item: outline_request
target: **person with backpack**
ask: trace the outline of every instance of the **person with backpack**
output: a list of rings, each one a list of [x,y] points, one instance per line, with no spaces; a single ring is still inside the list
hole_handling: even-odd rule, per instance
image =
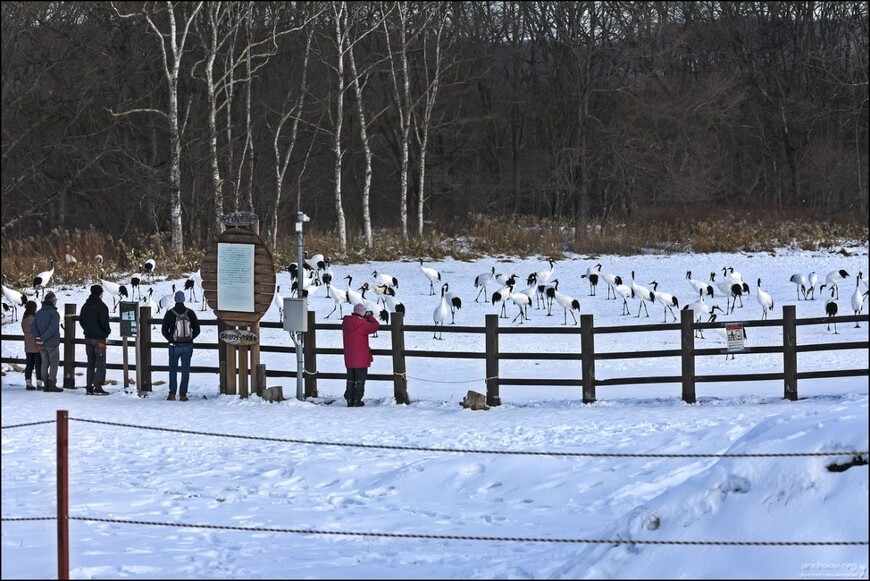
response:
[[[176,400],[178,362],[181,361],[181,382],[179,396],[179,401],[188,401],[187,395],[191,360],[193,351],[193,342],[200,333],[200,326],[195,312],[184,306],[185,295],[184,291],[177,291],[174,296],[175,306],[167,311],[164,317],[161,330],[163,335],[169,343],[169,393],[167,400],[172,401]]]
[[[80,310],[79,321],[84,333],[87,359],[86,378],[87,382],[86,391],[88,395],[109,395],[103,388],[106,372],[106,339],[111,332],[108,306],[102,301],[103,287],[97,283],[90,287],[90,295]]]
[[[57,387],[57,372],[59,363],[60,345],[60,316],[56,305],[57,299],[54,293],[50,291],[44,294],[42,307],[37,312],[31,327],[31,331],[40,350],[41,362],[41,373],[44,383],[44,392],[63,392],[61,388]]]

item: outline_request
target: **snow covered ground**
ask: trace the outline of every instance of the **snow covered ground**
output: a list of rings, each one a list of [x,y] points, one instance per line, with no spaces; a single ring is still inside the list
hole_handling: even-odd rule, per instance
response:
[[[675,458],[584,456],[579,454],[778,454],[868,450],[868,377],[799,381],[800,401],[783,401],[781,381],[698,385],[698,404],[683,404],[677,383],[598,388],[598,403],[584,406],[579,387],[501,386],[502,406],[488,411],[468,411],[457,405],[469,389],[485,392],[483,360],[408,358],[410,407],[392,404],[392,383],[369,381],[364,409],[322,402],[342,397],[343,381],[319,380],[320,403],[291,400],[274,404],[218,394],[216,375],[192,374],[189,403],[165,401],[166,384],[155,385],[154,396],[144,399],[120,389],[121,371],[109,371],[111,397],[86,397],[81,389],[57,394],[25,391],[23,376],[3,364],[2,426],[53,419],[58,408],[70,412],[70,516],[177,523],[170,527],[74,520],[70,524],[72,578],[868,578],[868,466],[829,473],[827,464],[850,462],[851,455]],[[704,281],[727,265],[742,273],[752,292],[726,321],[760,320],[762,308],[756,301],[756,279],[776,300],[769,318],[781,318],[783,304],[796,304],[798,318],[824,316],[825,292],[812,301],[797,301],[790,275],[844,269],[852,275],[840,285],[840,314],[848,314],[858,272],[869,273],[867,244],[849,248],[850,255],[786,249],[773,253],[568,257],[555,263],[559,290],[580,300],[580,313],[594,315],[596,326],[662,323],[663,307],[649,305],[650,318],[636,318],[638,303],[630,300],[631,316],[621,317],[622,301],[607,300],[603,280],[592,298],[582,273],[593,265],[645,285],[655,279],[683,305],[696,299],[684,273]],[[55,424],[2,430],[2,518],[55,515]],[[2,578],[50,578],[56,575],[55,521],[2,522]],[[549,269],[545,259],[499,257],[467,262],[449,260],[428,262],[463,300],[456,325],[483,327],[485,314],[499,312],[490,302],[475,303],[474,276],[492,269],[524,279],[531,272]],[[397,277],[408,324],[430,324],[440,296],[432,296],[417,261],[333,266],[340,289],[350,274],[356,289],[376,271]],[[564,540],[779,542],[860,541],[858,546],[746,546],[430,539],[218,530],[193,524],[339,532]],[[781,372],[781,354],[699,357],[697,374]],[[596,335],[596,351],[671,349],[679,347],[678,331]],[[679,358],[598,361],[597,378],[679,375]],[[579,361],[502,360],[501,377],[579,378]],[[500,348],[507,352],[578,352],[579,335],[501,335]],[[483,334],[445,334],[442,342],[423,332],[406,334],[406,350],[484,351]],[[868,367],[868,353],[858,350],[799,353],[798,371]],[[868,341],[868,324],[842,323],[836,336],[822,325],[798,327],[798,344]],[[90,420],[245,436],[241,439],[122,427],[81,421]],[[748,346],[781,344],[780,330],[769,327],[748,330]],[[555,307],[552,318],[533,308],[527,325],[562,328],[562,310]],[[321,322],[334,305],[321,289],[308,302]],[[293,355],[262,354],[269,369],[295,369]],[[87,289],[58,287],[59,304],[85,301]],[[467,450],[450,452],[324,445],[338,443]],[[319,356],[318,370],[343,372],[341,356]],[[290,345],[286,332],[264,328],[262,343]],[[318,332],[319,347],[340,347],[339,332]],[[217,366],[217,352],[200,350],[193,364]],[[724,347],[722,337],[707,331],[697,347]],[[376,357],[372,373],[392,373],[389,357]],[[20,356],[22,343],[4,341],[2,356]],[[154,285],[157,298],[181,281],[160,280]],[[293,397],[295,379],[269,379]],[[388,350],[390,333],[381,333],[371,346]],[[20,334],[18,323],[3,323],[4,334]],[[215,327],[209,326],[200,341],[216,342]],[[289,287],[289,274],[278,274],[283,295]],[[109,361],[121,362],[120,348],[110,348]],[[166,364],[163,349],[154,351],[154,364]],[[273,439],[306,440],[319,444],[279,442]],[[275,306],[265,320],[278,321]],[[726,306],[719,293],[710,303]]]

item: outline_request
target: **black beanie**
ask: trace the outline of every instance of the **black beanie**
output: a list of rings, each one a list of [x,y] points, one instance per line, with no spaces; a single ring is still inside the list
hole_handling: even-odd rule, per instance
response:
[[[100,296],[103,292],[103,288],[101,285],[95,284],[90,287],[90,294],[93,296]]]

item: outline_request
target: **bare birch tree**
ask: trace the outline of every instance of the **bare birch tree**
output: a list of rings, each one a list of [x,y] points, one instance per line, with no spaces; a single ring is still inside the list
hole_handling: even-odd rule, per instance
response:
[[[347,249],[347,241],[346,220],[342,200],[342,158],[344,154],[341,139],[342,127],[344,120],[344,96],[345,88],[344,55],[345,49],[348,44],[348,9],[347,2],[340,2],[332,1],[330,5],[332,15],[334,39],[336,50],[336,66],[335,117],[333,121],[333,147],[334,163],[333,167],[334,183],[334,205],[336,214],[337,230],[339,241],[339,252],[344,253]]]
[[[213,222],[211,229],[214,235],[220,234],[222,227],[221,218],[223,214],[223,181],[221,177],[218,153],[218,131],[217,127],[218,95],[221,83],[215,81],[214,67],[218,53],[226,42],[234,38],[237,24],[233,25],[229,17],[232,9],[230,2],[208,2],[203,13],[205,24],[205,33],[203,39],[206,55],[204,62],[204,68],[206,80],[208,105],[208,128],[209,160],[213,207]]]
[[[168,22],[168,31],[162,33],[152,18],[160,12],[155,9],[150,9],[147,3],[144,12],[135,14],[121,14],[112,3],[115,14],[122,18],[144,17],[160,43],[164,75],[168,86],[168,111],[148,110],[166,115],[169,124],[171,148],[170,178],[171,200],[171,245],[173,253],[180,255],[184,248],[183,242],[181,184],[181,134],[179,125],[178,84],[181,64],[190,27],[203,5],[203,2],[180,3],[174,4],[168,1],[164,3]],[[176,6],[183,21],[180,31],[176,21]],[[120,114],[128,114],[134,111],[128,111]]]
[[[314,28],[310,27],[306,31],[306,42],[302,68],[301,84],[294,102],[290,110],[283,114],[274,133],[273,146],[275,157],[275,196],[273,202],[273,209],[269,231],[269,235],[273,249],[277,244],[278,223],[280,205],[282,201],[283,184],[290,161],[297,142],[298,130],[308,88],[308,73]],[[282,155],[280,147],[280,140],[285,123],[292,118],[292,123],[289,141]],[[283,101],[287,104],[290,95]]]
[[[366,113],[365,100],[363,95],[370,73],[368,69],[359,72],[357,67],[354,49],[365,37],[379,28],[385,15],[381,14],[379,20],[366,29],[358,27],[354,40],[349,44],[347,53],[351,70],[351,83],[355,91],[357,110],[360,128],[360,138],[363,146],[365,159],[364,180],[362,196],[362,208],[365,243],[367,248],[371,248],[373,244],[370,204],[370,195],[372,179],[373,154],[368,129],[371,122]],[[363,20],[359,17],[360,13],[359,7],[355,13],[354,24],[361,25]],[[378,63],[373,63],[369,66],[374,66]]]
[[[423,89],[418,101],[422,106],[422,115],[416,115],[415,132],[419,147],[418,191],[417,216],[419,237],[423,237],[425,196],[426,162],[430,131],[433,120],[433,114],[444,69],[443,47],[448,16],[446,1],[426,5],[427,18],[422,33],[422,63]],[[426,26],[431,26],[432,31],[427,30]]]
[[[410,91],[410,79],[409,75],[407,30],[410,13],[410,6],[407,2],[395,1],[392,12],[396,15],[396,31],[398,35],[398,46],[395,54],[392,48],[391,34],[389,19],[384,19],[383,23],[387,48],[393,92],[400,131],[400,201],[399,208],[403,240],[408,242],[408,210],[407,206],[410,162],[410,131],[412,123],[413,104]]]

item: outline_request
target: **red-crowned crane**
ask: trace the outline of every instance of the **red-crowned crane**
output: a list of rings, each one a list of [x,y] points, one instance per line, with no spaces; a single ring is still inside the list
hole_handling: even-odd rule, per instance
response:
[[[54,259],[50,259],[51,266],[50,270],[41,272],[37,274],[33,281],[33,286],[37,299],[41,288],[44,297],[45,288],[48,284],[55,270],[55,263]]]

